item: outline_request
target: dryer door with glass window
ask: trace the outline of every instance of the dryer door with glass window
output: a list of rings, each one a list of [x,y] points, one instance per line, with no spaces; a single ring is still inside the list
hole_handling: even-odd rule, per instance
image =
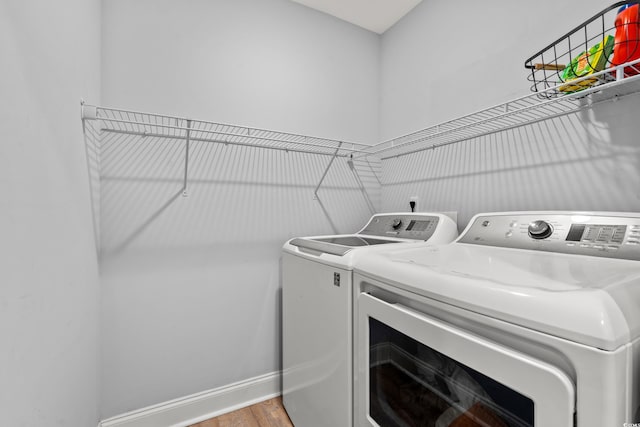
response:
[[[449,325],[399,303],[389,303],[366,293],[359,293],[357,300],[357,346],[356,425],[389,427],[420,426],[447,427],[475,426],[494,427],[573,427],[575,400],[574,384],[563,372],[553,366]]]

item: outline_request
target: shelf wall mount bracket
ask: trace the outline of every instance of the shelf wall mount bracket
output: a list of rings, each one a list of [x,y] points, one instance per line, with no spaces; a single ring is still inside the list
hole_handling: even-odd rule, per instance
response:
[[[186,134],[185,143],[185,155],[184,174],[182,192],[182,197],[188,197],[188,173],[189,155],[191,135],[192,120],[187,120]]]

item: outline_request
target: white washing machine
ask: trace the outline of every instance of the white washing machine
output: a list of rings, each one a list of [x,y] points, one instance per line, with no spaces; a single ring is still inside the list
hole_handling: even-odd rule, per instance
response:
[[[405,426],[406,420],[432,426],[605,427],[640,425],[640,414],[640,214],[619,213],[517,212],[476,215],[456,241],[443,246],[398,248],[378,253],[359,261],[354,272],[354,328],[356,335],[354,416],[358,426]]]
[[[352,425],[353,392],[352,387],[353,362],[352,317],[352,271],[354,263],[383,247],[415,244],[451,242],[457,235],[457,226],[455,221],[447,215],[434,213],[391,213],[374,215],[361,231],[348,235],[318,236],[292,239],[284,245],[282,264],[283,338],[283,403],[295,427],[346,427]]]

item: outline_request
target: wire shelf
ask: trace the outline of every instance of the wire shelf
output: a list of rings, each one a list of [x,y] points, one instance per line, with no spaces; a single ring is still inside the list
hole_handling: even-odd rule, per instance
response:
[[[370,156],[383,160],[394,157],[407,155],[484,136],[503,131],[571,114],[620,97],[640,92],[640,74],[626,76],[621,79],[610,79],[606,75],[622,75],[624,70],[634,66],[640,68],[640,59],[577,79],[573,83],[595,78],[603,80],[602,84],[588,86],[580,91],[557,96],[558,87],[554,86],[534,92],[519,98],[373,145],[335,140],[242,126],[194,120],[162,115],[83,105],[83,120],[100,120],[99,131],[104,132],[122,133],[161,138],[171,138],[189,141],[201,141],[331,156],[360,158]]]
[[[590,108],[598,104],[617,99],[624,96],[640,92],[640,74],[619,80],[611,80],[597,86],[590,86],[579,92],[565,94],[561,96],[552,96],[559,89],[555,86],[482,110],[377,144],[366,150],[364,155],[374,155],[383,160],[393,157],[397,157],[464,141],[566,115]],[[611,71],[602,71],[575,81],[576,83],[588,78],[598,78]],[[629,63],[614,67],[614,73],[617,69],[628,67]],[[629,64],[637,64],[639,60]]]
[[[182,191],[184,197],[188,197],[190,143],[202,142],[254,148],[328,156],[329,161],[314,191],[314,198],[318,200],[318,192],[326,177],[329,170],[337,157],[348,157],[348,164],[353,165],[353,154],[362,152],[371,145],[250,127],[189,119],[178,117],[88,105],[82,102],[82,117],[88,166],[93,152],[99,152],[95,155],[99,164],[100,140],[108,134],[121,134],[133,136],[137,142],[147,138],[155,140],[164,139],[184,142],[184,169]],[[86,126],[86,121],[92,121],[91,126]]]
[[[296,134],[243,126],[196,120],[150,113],[146,113],[87,105],[83,105],[82,118],[86,120],[95,120],[100,121],[100,131],[108,133],[119,133],[133,135],[216,143],[286,151],[342,157],[347,157],[370,147],[365,144]]]
[[[584,90],[590,87],[601,85],[640,73],[640,66],[634,61],[640,58],[640,39],[639,35],[640,21],[638,1],[621,1],[612,5],[590,18],[527,59],[524,65],[530,72],[528,79],[531,84],[531,91],[537,93],[540,98],[558,97]],[[627,63],[633,63],[625,67],[611,68]],[[607,69],[611,72],[597,73]]]

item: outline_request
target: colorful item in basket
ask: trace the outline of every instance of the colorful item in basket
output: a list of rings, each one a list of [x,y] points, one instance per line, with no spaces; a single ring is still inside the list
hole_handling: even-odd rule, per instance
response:
[[[640,9],[638,4],[624,6],[619,9],[615,22],[616,31],[615,32],[615,46],[613,56],[611,60],[611,65],[616,66],[639,59],[640,59]],[[640,72],[640,64],[636,64],[635,67],[625,67],[624,72],[627,75],[634,75]]]
[[[561,77],[564,82],[567,82],[591,75],[604,69],[608,59],[613,50],[614,44],[614,37],[608,34],[602,42],[596,44],[587,51],[583,52],[572,60],[570,64],[562,71]],[[591,78],[572,83],[563,85],[558,88],[561,92],[571,93],[586,89],[596,83],[597,78]]]

